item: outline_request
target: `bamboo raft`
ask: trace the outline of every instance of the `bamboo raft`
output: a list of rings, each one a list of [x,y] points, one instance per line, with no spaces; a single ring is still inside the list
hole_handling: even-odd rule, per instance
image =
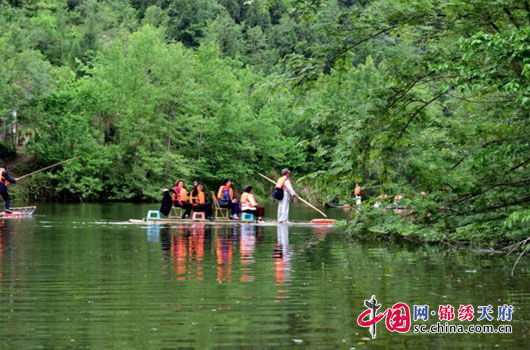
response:
[[[32,215],[36,209],[36,206],[30,206],[28,207],[17,207],[11,208],[12,213],[10,213],[0,212],[0,218],[13,218],[28,217],[32,216]]]
[[[207,220],[177,219],[153,218],[147,219],[129,219],[129,223],[134,224],[172,224],[191,225],[195,224],[210,225],[218,226],[216,225],[240,225],[263,226],[270,226],[268,227],[277,226],[300,227],[311,227],[330,228],[334,226],[335,220],[329,219],[318,219],[307,222],[295,222],[281,223],[274,221],[266,221],[258,222],[254,221],[236,220],[217,219],[213,221]]]

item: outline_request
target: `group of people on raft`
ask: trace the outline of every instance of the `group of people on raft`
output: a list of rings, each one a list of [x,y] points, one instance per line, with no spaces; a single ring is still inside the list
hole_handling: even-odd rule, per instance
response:
[[[252,213],[258,220],[262,220],[264,213],[264,207],[259,205],[254,195],[252,186],[247,186],[241,196],[239,201],[235,198],[230,179],[223,179],[217,194],[217,201],[220,208],[227,208],[231,210],[230,219],[235,220],[240,220],[238,215],[242,212]],[[170,191],[172,192],[173,207],[179,207],[184,209],[183,219],[190,218],[192,210],[196,212],[204,212],[207,219],[212,220],[214,219],[212,215],[213,210],[212,206],[212,202],[206,200],[206,195],[204,191],[204,186],[201,182],[195,181],[193,189],[188,193],[183,180],[178,180]]]
[[[248,186],[244,188],[243,192],[238,200],[234,195],[230,179],[226,178],[222,180],[216,196],[219,207],[230,209],[230,220],[241,220],[239,214],[243,212],[253,214],[258,221],[262,221],[265,214],[265,208],[259,204],[253,193],[253,186]],[[207,220],[214,220],[212,202],[208,201],[204,189],[204,185],[198,181],[194,181],[194,188],[188,193],[184,180],[177,180],[174,187],[168,191],[172,193],[172,202],[174,207],[184,208],[183,219],[190,218],[192,210],[196,212],[204,212]],[[280,202],[278,208],[278,222],[288,222],[289,204],[289,198],[296,195],[292,187],[289,168],[282,169],[282,176],[278,180],[276,187],[284,190],[284,197]]]
[[[230,219],[235,220],[241,220],[238,215],[242,212],[251,213],[258,221],[262,221],[265,214],[265,208],[259,205],[257,200],[253,193],[253,186],[246,186],[239,200],[235,198],[230,179],[223,179],[217,193],[217,200],[219,207],[231,209]],[[204,185],[198,181],[194,181],[194,187],[188,195],[184,180],[177,180],[175,186],[170,190],[166,189],[165,191],[172,192],[171,200],[174,207],[179,207],[185,209],[182,218],[189,218],[192,210],[196,212],[204,212],[207,219],[213,220],[213,213],[212,202],[206,201],[206,195],[204,191]],[[290,180],[290,170],[286,168],[282,170],[282,175],[278,180],[275,188],[283,190],[283,198],[279,200],[278,211],[278,222],[288,222],[290,197],[296,195]],[[0,165],[0,195],[5,202],[5,213],[11,213],[10,206],[10,199],[7,187],[8,183],[16,183],[16,179],[10,177],[7,172],[7,167],[4,165]]]

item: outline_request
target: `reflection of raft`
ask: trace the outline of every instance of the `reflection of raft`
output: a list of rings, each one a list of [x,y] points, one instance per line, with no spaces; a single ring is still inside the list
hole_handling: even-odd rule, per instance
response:
[[[21,207],[11,208],[12,213],[10,213],[0,212],[0,218],[12,218],[27,217],[32,216],[32,215],[36,209],[36,206],[31,206],[29,207]]]
[[[155,223],[162,224],[179,224],[190,225],[194,224],[215,225],[244,225],[267,226],[275,226],[304,227],[333,227],[333,223],[337,220],[327,219],[316,219],[309,222],[299,222],[279,223],[275,221],[265,221],[261,222],[233,220],[219,219],[213,221],[205,220],[177,219],[151,218],[149,219],[129,219],[129,223],[136,224],[151,224]]]

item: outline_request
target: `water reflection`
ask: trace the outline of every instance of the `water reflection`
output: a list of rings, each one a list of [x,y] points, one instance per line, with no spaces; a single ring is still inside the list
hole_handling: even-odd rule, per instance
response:
[[[204,268],[203,266],[204,254],[205,228],[203,224],[195,224],[191,230],[191,234],[188,238],[189,254],[189,274],[191,280],[196,280],[203,281]]]
[[[216,228],[215,241],[217,264],[216,268],[217,272],[217,276],[216,280],[220,283],[228,283],[232,281],[232,264],[233,246],[233,242],[234,236],[230,234],[229,227],[223,227],[222,229]]]
[[[250,225],[214,226],[200,224],[154,227],[148,226],[147,231],[147,241],[152,242],[159,239],[165,263],[164,268],[171,269],[171,279],[177,281],[189,281],[194,280],[201,281],[205,279],[205,265],[215,267],[215,280],[219,283],[232,283],[235,277],[239,282],[248,283],[256,281],[255,270],[257,245],[264,243],[264,227]],[[275,253],[274,265],[283,266],[281,270],[290,268],[289,262],[291,253],[289,249],[288,227],[280,227],[278,233],[278,241],[273,250],[279,249],[279,254]],[[276,269],[279,283],[283,284],[284,276],[289,275]],[[211,257],[206,259],[204,254],[209,251]],[[239,272],[237,276],[233,276],[235,271]]]
[[[255,263],[255,259],[256,243],[263,241],[264,234],[263,233],[265,228],[252,225],[241,225],[240,244],[240,266],[241,276],[240,281],[245,283],[255,281],[255,278],[252,265]]]
[[[152,242],[155,243],[159,241],[160,237],[160,224],[156,223],[152,224],[148,224],[147,231],[147,238],[148,242]]]
[[[290,274],[291,266],[290,262],[291,258],[291,253],[289,245],[289,235],[288,226],[284,225],[279,225],[277,228],[277,242],[273,249],[274,269],[274,273],[277,286],[282,286],[290,280]],[[278,292],[284,292],[279,290]]]
[[[528,349],[530,297],[529,266],[527,259],[520,259],[521,272],[514,278],[510,276],[511,267],[518,256],[479,255],[463,250],[447,252],[446,246],[410,245],[403,242],[368,242],[347,240],[347,232],[295,227],[258,227],[239,224],[217,228],[195,224],[190,226],[100,225],[79,224],[79,214],[73,210],[67,218],[62,210],[53,213],[30,220],[11,220],[0,225],[0,271],[3,275],[0,288],[0,349],[74,348],[79,349],[271,349],[366,349],[476,348],[487,344],[493,348]],[[456,335],[452,336],[402,335],[378,329],[377,339],[371,341],[369,331],[355,325],[365,300],[373,294],[387,307],[399,301],[415,304],[442,305],[483,305],[514,304],[513,335]],[[97,211],[93,220],[101,220]]]
[[[4,254],[4,250],[6,249],[7,245],[8,238],[9,232],[9,220],[0,220],[0,286],[2,285],[3,279],[4,278],[3,273],[2,259]]]

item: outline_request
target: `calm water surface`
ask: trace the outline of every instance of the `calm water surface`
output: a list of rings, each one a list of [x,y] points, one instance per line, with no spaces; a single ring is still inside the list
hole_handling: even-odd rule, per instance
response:
[[[125,220],[144,217],[146,211],[157,206],[127,204],[85,205],[40,205],[33,219],[0,220],[0,349],[409,349],[500,348],[529,349],[530,325],[530,264],[527,258],[522,258],[514,278],[509,275],[516,256],[478,254],[441,246],[425,246],[380,242],[367,243],[349,240],[340,229],[325,230],[310,228],[228,226],[130,225]],[[437,309],[439,305],[492,305],[497,317],[497,305],[510,304],[514,306],[511,335],[425,335],[392,333],[386,330],[383,321],[377,324],[377,338],[372,341],[368,329],[357,326],[357,316],[365,310],[364,303],[374,293],[384,310],[400,300],[410,306],[427,304]],[[315,217],[305,209],[296,206],[294,220]],[[437,320],[433,315],[427,324]]]

